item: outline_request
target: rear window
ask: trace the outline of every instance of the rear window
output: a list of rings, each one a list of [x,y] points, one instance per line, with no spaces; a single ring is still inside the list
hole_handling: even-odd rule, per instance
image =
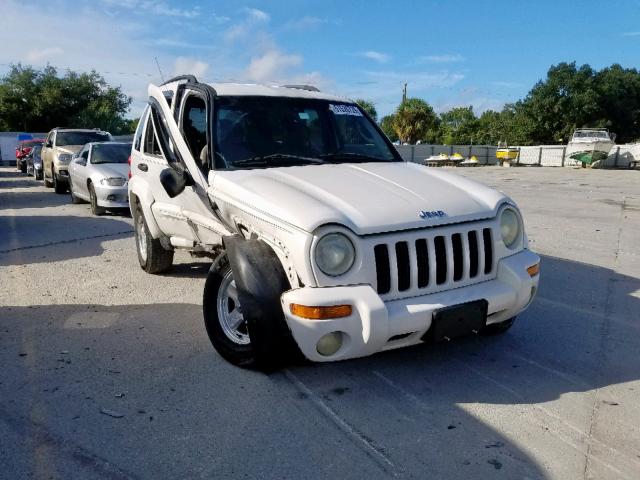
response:
[[[97,144],[92,146],[91,155],[91,164],[117,163],[127,163],[131,150],[131,144]]]
[[[112,140],[111,135],[105,132],[82,132],[64,131],[62,132],[58,132],[56,136],[56,146],[81,145],[92,142],[103,142]]]

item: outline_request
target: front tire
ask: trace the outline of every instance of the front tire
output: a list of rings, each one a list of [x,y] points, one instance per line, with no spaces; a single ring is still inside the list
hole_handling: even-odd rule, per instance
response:
[[[69,183],[69,191],[71,198],[72,205],[73,204],[78,204],[83,203],[82,199],[81,199],[74,194],[73,184],[70,178]]]
[[[136,248],[140,266],[146,272],[151,274],[164,272],[170,268],[173,262],[174,251],[165,249],[162,245],[159,239],[154,239],[151,234],[146,223],[141,207],[137,206],[135,210],[134,220]]]
[[[53,183],[54,173],[52,169],[51,173],[51,177],[52,179],[51,181],[47,179],[47,177],[43,168],[43,178],[45,187],[50,188],[51,188],[55,185]]]
[[[97,196],[94,188],[92,184],[89,184],[89,188],[90,202],[91,210],[94,215],[99,216],[103,215],[106,211],[106,209],[98,205]]]
[[[54,172],[52,172],[53,176],[53,180],[54,190],[56,194],[63,194],[67,192],[67,186],[62,183],[58,181],[57,177]]]
[[[496,323],[487,325],[482,329],[481,334],[487,336],[504,334],[512,327],[516,320],[516,316],[509,319],[498,323]]]
[[[247,322],[243,316],[232,271],[225,254],[216,260],[210,270],[205,284],[203,296],[203,311],[206,330],[209,338],[216,351],[226,360],[234,365],[245,367],[252,367],[256,365],[256,360],[251,343]]]

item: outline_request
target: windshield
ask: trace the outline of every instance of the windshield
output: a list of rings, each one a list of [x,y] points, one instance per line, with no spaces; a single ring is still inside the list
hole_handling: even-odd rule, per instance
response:
[[[21,143],[21,147],[24,148],[30,148],[35,146],[36,145],[41,145],[43,142],[43,140],[30,140],[22,142]]]
[[[131,145],[127,144],[96,144],[92,146],[91,155],[91,163],[94,164],[117,163],[127,163],[131,150]]]
[[[31,153],[34,158],[39,158],[41,153],[42,147],[41,143],[40,145],[36,145],[33,149]]]
[[[81,145],[92,142],[97,142],[110,141],[111,137],[109,133],[96,131],[94,132],[84,132],[64,131],[62,132],[58,132],[56,136],[56,146]]]
[[[322,100],[275,97],[218,97],[216,105],[216,168],[260,168],[295,165],[310,163],[367,162],[386,162],[399,160],[385,140],[372,123],[356,105]]]

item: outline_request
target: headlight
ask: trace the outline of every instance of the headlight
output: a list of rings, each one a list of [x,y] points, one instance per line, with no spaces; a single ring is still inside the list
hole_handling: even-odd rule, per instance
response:
[[[125,178],[117,177],[113,177],[109,178],[105,178],[100,180],[100,181],[102,185],[113,186],[119,187],[124,185],[126,183],[126,179]]]
[[[69,162],[73,156],[70,154],[63,153],[58,155],[58,160],[61,162]]]
[[[352,243],[346,235],[339,233],[330,233],[321,238],[318,242],[315,249],[315,259],[316,263],[322,272],[330,276],[338,276],[344,274],[352,267],[355,260],[355,249]]]
[[[512,248],[520,236],[520,224],[518,216],[514,210],[510,208],[505,208],[501,214],[500,223],[501,233],[504,244],[509,248]]]

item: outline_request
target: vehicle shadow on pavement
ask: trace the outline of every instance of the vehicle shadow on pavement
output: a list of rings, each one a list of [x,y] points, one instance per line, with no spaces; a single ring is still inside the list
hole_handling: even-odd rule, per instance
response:
[[[174,263],[168,271],[156,274],[160,276],[180,278],[205,278],[210,270],[212,263],[210,259],[203,258],[198,261],[181,263]]]
[[[130,223],[123,219],[64,215],[58,216],[0,216],[0,266],[53,262],[100,255],[104,250],[101,244],[101,240],[109,240],[129,237],[134,234]]]
[[[16,170],[15,171],[0,169],[0,190],[6,189],[17,188],[26,188],[36,186],[43,183],[37,181],[32,177],[26,175]]]
[[[493,443],[503,445],[495,449],[488,448],[485,426],[479,427],[466,412],[481,412],[512,431],[512,438],[527,438],[535,444],[549,444],[546,461],[554,457],[557,472],[565,458],[588,456],[592,471],[599,472],[599,478],[636,478],[640,470],[640,438],[624,438],[623,433],[632,425],[640,424],[637,389],[624,387],[624,383],[640,381],[640,298],[640,279],[619,274],[609,269],[542,255],[542,275],[538,297],[507,334],[495,337],[469,337],[455,342],[394,351],[364,359],[332,364],[297,367],[291,370],[296,378],[311,391],[326,395],[334,412],[362,430],[368,438],[380,439],[381,446],[388,448],[387,438],[392,434],[408,438],[410,431],[420,442],[409,442],[395,452],[410,462],[425,461],[437,478],[450,476],[449,465],[464,463],[472,455],[474,463],[495,454],[503,466],[507,477],[542,476],[540,472],[527,470],[512,442],[498,437]],[[405,429],[399,428],[397,415],[389,412],[402,412],[410,418]],[[608,443],[606,429],[615,424],[620,437]],[[486,408],[477,408],[477,404],[498,406],[488,413]],[[574,398],[574,392],[583,395],[581,400],[573,401],[562,398]],[[591,451],[579,447],[590,442],[595,445]],[[578,465],[574,473],[581,476],[585,465]],[[490,476],[487,470],[473,477]],[[382,404],[387,413],[376,411]],[[338,398],[333,391],[346,392]],[[599,421],[608,427],[593,426]],[[531,406],[523,411],[518,405]]]
[[[206,338],[200,306],[191,304],[105,305],[47,305],[23,307],[0,307],[0,434],[17,447],[3,460],[12,470],[32,472],[35,448],[49,453],[40,458],[52,472],[61,475],[73,468],[90,468],[100,475],[154,477],[203,477],[375,478],[396,476],[402,478],[528,478],[557,477],[560,471],[582,476],[586,456],[596,477],[634,478],[638,471],[638,439],[632,436],[617,444],[592,423],[638,425],[637,393],[622,386],[640,379],[638,299],[632,294],[640,288],[640,281],[600,267],[543,256],[540,296],[507,334],[499,337],[473,337],[454,342],[400,350],[340,363],[299,365],[271,375],[235,368],[216,355]],[[33,432],[47,431],[46,444],[40,446]]]
[[[6,208],[17,210],[35,208],[56,207],[70,204],[70,196],[67,194],[59,194],[36,191],[24,191],[0,190],[0,213]]]

